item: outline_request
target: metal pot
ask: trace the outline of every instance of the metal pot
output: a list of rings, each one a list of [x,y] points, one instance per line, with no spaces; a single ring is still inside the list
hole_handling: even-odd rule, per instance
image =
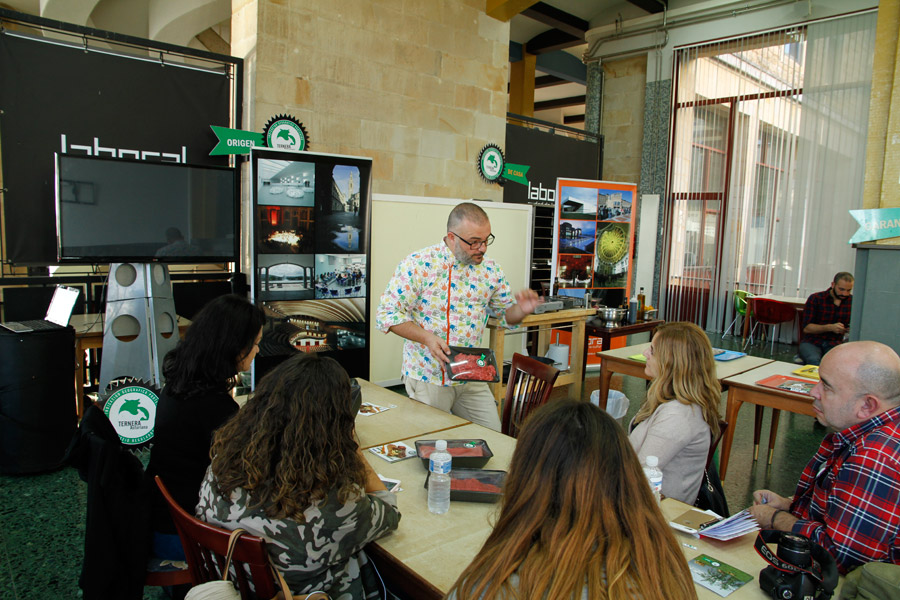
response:
[[[622,321],[627,315],[627,309],[610,307],[599,307],[598,310],[597,317],[607,323],[617,323]]]

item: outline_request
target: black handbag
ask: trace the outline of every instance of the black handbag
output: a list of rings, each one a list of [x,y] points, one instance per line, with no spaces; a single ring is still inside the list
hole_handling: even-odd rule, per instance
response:
[[[705,469],[703,478],[697,498],[695,501],[694,506],[703,510],[711,510],[721,516],[726,517],[730,516],[730,512],[728,508],[727,502],[715,463],[711,461],[710,465]]]

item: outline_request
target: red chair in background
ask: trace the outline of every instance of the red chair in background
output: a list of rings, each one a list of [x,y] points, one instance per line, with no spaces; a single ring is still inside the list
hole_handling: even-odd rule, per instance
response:
[[[774,345],[777,329],[780,324],[786,322],[793,322],[796,316],[796,310],[794,306],[780,301],[757,297],[751,297],[747,299],[750,306],[750,312],[754,321],[753,327],[751,330],[749,341],[744,343],[744,348],[752,341],[754,332],[759,324],[772,326],[771,338],[772,342],[771,351],[774,355]]]

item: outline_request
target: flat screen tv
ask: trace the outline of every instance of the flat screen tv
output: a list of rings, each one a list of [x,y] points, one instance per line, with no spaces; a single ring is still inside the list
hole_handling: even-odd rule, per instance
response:
[[[88,264],[114,262],[216,263],[235,261],[238,253],[239,200],[235,170],[227,167],[189,165],[177,163],[141,161],[56,153],[55,189],[57,228],[57,257],[59,262]]]
[[[352,377],[368,377],[369,362],[368,347],[371,198],[372,160],[368,158],[319,153],[253,148],[251,152],[252,198],[251,235],[255,299],[267,309],[268,317],[255,366],[257,378],[269,368],[297,352],[316,352],[335,358]]]

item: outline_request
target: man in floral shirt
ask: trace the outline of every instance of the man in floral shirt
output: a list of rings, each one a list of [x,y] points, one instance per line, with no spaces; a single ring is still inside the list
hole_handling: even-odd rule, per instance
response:
[[[390,331],[406,339],[403,357],[403,376],[408,396],[494,430],[501,429],[495,399],[486,383],[451,381],[449,376],[450,346],[479,347],[490,311],[501,319],[501,326],[515,326],[542,301],[533,290],[524,290],[512,296],[508,283],[500,267],[483,255],[494,239],[487,214],[473,202],[458,204],[451,212],[447,224],[447,234],[440,243],[413,253],[399,264],[382,297],[376,315],[376,327],[386,333]]]
[[[767,490],[754,491],[754,505],[749,509],[761,527],[791,532],[805,536],[826,549],[834,556],[841,574],[867,562],[878,561],[900,564],[900,357],[889,347],[880,343],[868,341],[841,344],[824,355],[819,371],[820,381],[811,392],[814,399],[812,406],[819,422],[836,430],[825,437],[819,449],[802,474],[793,498],[786,498]]]

